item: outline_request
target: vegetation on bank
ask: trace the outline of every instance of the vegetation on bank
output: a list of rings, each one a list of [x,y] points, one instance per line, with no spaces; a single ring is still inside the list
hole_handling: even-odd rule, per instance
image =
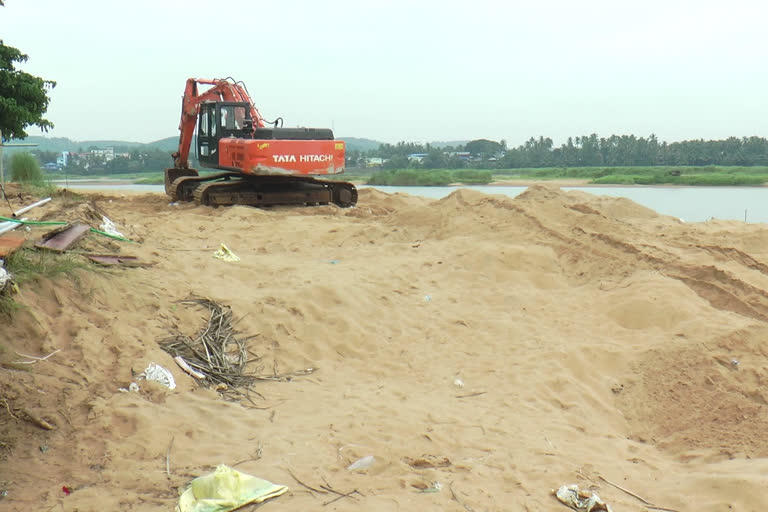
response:
[[[768,182],[768,166],[647,166],[629,166],[627,167],[590,167],[519,169],[498,170],[495,174],[500,178],[516,177],[522,179],[583,179],[593,184],[636,185],[653,185],[662,184],[692,186],[750,186],[761,185]]]
[[[384,170],[373,173],[368,179],[366,185],[393,186],[444,186],[454,183],[460,183],[470,185],[480,185],[490,183],[493,179],[492,171],[471,169],[442,170],[397,169],[399,170]]]
[[[572,179],[585,180],[588,184],[603,185],[670,185],[693,186],[757,186],[768,183],[768,167],[741,167],[707,166],[699,167],[649,166],[647,167],[596,167],[499,169],[494,172],[470,169],[429,170],[425,169],[404,169],[375,171],[368,178],[365,184],[385,186],[444,186],[457,183],[469,185],[487,184],[493,181],[515,179],[537,181]]]

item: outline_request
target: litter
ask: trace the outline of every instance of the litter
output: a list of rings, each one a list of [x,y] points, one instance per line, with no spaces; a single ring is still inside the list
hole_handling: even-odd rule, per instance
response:
[[[143,379],[160,383],[172,390],[175,389],[176,385],[173,376],[169,370],[153,362],[151,362],[145,370],[137,376],[137,379]]]
[[[99,227],[100,230],[110,235],[116,236],[124,238],[124,235],[117,230],[115,224],[109,219],[105,216],[102,216],[102,223]]]
[[[214,258],[221,259],[225,261],[233,262],[240,261],[240,258],[236,255],[222,242],[219,249],[213,254]]]
[[[147,266],[147,264],[140,263],[137,257],[133,256],[121,255],[99,254],[86,254],[85,256],[92,261],[101,265],[110,266],[119,265],[129,267],[138,267]]]
[[[375,458],[372,454],[359,459],[348,466],[347,469],[351,471],[358,470],[366,469],[370,467],[375,462]]]
[[[431,295],[425,295],[424,297],[424,301],[427,302],[431,301]]]
[[[419,492],[424,493],[431,493],[438,492],[442,489],[442,485],[441,483],[436,481],[437,482],[433,482],[428,486],[420,490]]]
[[[25,240],[24,234],[22,235],[11,233],[0,235],[0,258],[8,257],[16,251],[21,248]]]
[[[44,235],[43,237],[35,246],[39,248],[52,250],[58,252],[63,252],[80,240],[88,233],[91,228],[87,224],[81,223],[75,223],[54,230]]]
[[[176,508],[176,512],[228,512],[250,504],[257,504],[284,494],[288,490],[287,486],[274,484],[270,482],[235,470],[225,465],[219,465],[213,473],[194,479],[180,497]]]
[[[10,281],[12,277],[10,273],[4,268],[0,268],[0,290],[2,290],[9,281]]]
[[[561,486],[554,494],[560,502],[579,512],[594,512],[601,511],[612,512],[610,506],[600,499],[598,495],[588,490],[580,490],[578,485],[574,484],[569,486]]]

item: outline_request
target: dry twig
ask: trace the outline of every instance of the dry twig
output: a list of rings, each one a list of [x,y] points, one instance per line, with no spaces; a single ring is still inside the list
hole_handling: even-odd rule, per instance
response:
[[[474,512],[474,509],[470,506],[460,500],[452,488],[452,481],[449,485],[449,489],[451,493],[452,497],[453,501],[454,500],[462,506],[468,512]]]
[[[37,416],[32,414],[26,409],[22,409],[21,412],[25,415],[27,420],[37,426],[46,430],[55,430],[55,427],[53,426],[45,420]]]
[[[13,364],[34,364],[38,362],[47,360],[49,358],[60,351],[62,349],[58,349],[43,357],[39,357],[23,354],[16,352],[17,355],[21,357],[25,357],[29,359],[28,361],[14,361]]]
[[[296,482],[308,490],[322,494],[327,494],[328,491],[324,490],[317,489],[308,485],[300,480],[295,475],[290,469],[287,469],[287,471]]]
[[[166,471],[167,477],[170,481],[171,478],[170,465],[170,457],[171,451],[175,437],[176,436],[172,436],[169,446],[166,453]]]
[[[648,508],[668,512],[678,512],[677,510],[658,506],[650,502],[638,495],[612,482],[601,476],[598,476],[599,479],[612,486],[641,501]]]

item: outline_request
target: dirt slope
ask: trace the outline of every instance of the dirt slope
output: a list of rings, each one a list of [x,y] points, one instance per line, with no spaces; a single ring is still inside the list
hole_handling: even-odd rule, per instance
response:
[[[183,486],[222,462],[292,489],[265,506],[273,511],[317,509],[336,495],[308,492],[292,475],[311,487],[361,492],[324,507],[330,510],[566,510],[549,493],[562,484],[594,485],[616,511],[644,510],[641,502],[599,479],[606,478],[658,505],[683,511],[764,510],[768,505],[764,476],[768,468],[768,405],[765,339],[768,329],[768,229],[732,221],[686,224],[627,201],[536,186],[514,199],[460,190],[440,201],[362,190],[358,208],[343,210],[330,206],[299,209],[209,208],[170,204],[163,195],[91,196],[88,205],[74,207],[55,202],[37,212],[38,218],[93,218],[93,212],[107,214],[136,244],[109,243],[102,251],[118,249],[154,266],[80,273],[78,283],[64,279],[23,288],[20,299],[29,306],[0,331],[6,354],[53,355],[24,372],[0,369],[1,488],[9,492],[0,504],[6,510],[172,510]],[[193,332],[205,324],[205,311],[174,303],[190,295],[207,297],[232,308],[242,333],[256,335],[249,348],[261,358],[251,368],[264,375],[316,368],[311,375],[257,385],[253,403],[226,402],[216,391],[198,387],[159,346],[157,341],[179,330]],[[179,387],[172,391],[149,383],[137,393],[120,393],[150,361],[170,368]],[[211,257],[222,241],[242,259],[227,263]],[[345,466],[368,454],[377,461],[366,471],[348,471]],[[26,421],[23,411],[52,423],[56,430],[45,431]],[[436,481],[443,486],[437,493],[418,492]]]

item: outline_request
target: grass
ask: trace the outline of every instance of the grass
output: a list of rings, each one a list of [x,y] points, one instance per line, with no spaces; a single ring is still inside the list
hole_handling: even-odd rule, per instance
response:
[[[513,176],[525,179],[585,179],[594,184],[637,185],[670,184],[693,186],[754,186],[768,182],[768,167],[762,166],[747,167],[731,166],[634,166],[632,167],[576,167],[512,169],[494,170],[495,174],[501,177]]]
[[[452,170],[430,170],[408,169],[401,169],[397,170],[385,170],[374,172],[368,179],[366,185],[395,186],[445,186],[454,183],[477,184],[486,184],[492,182],[492,173],[488,170],[462,169]]]
[[[68,254],[59,254],[48,251],[29,249],[23,249],[11,255],[6,261],[5,267],[12,276],[14,284],[20,287],[37,281],[44,278],[52,278],[62,275],[72,278],[78,283],[76,270],[90,268],[87,264]],[[20,304],[13,299],[14,285],[7,284],[0,293],[0,315],[10,318],[15,311],[21,308]]]

